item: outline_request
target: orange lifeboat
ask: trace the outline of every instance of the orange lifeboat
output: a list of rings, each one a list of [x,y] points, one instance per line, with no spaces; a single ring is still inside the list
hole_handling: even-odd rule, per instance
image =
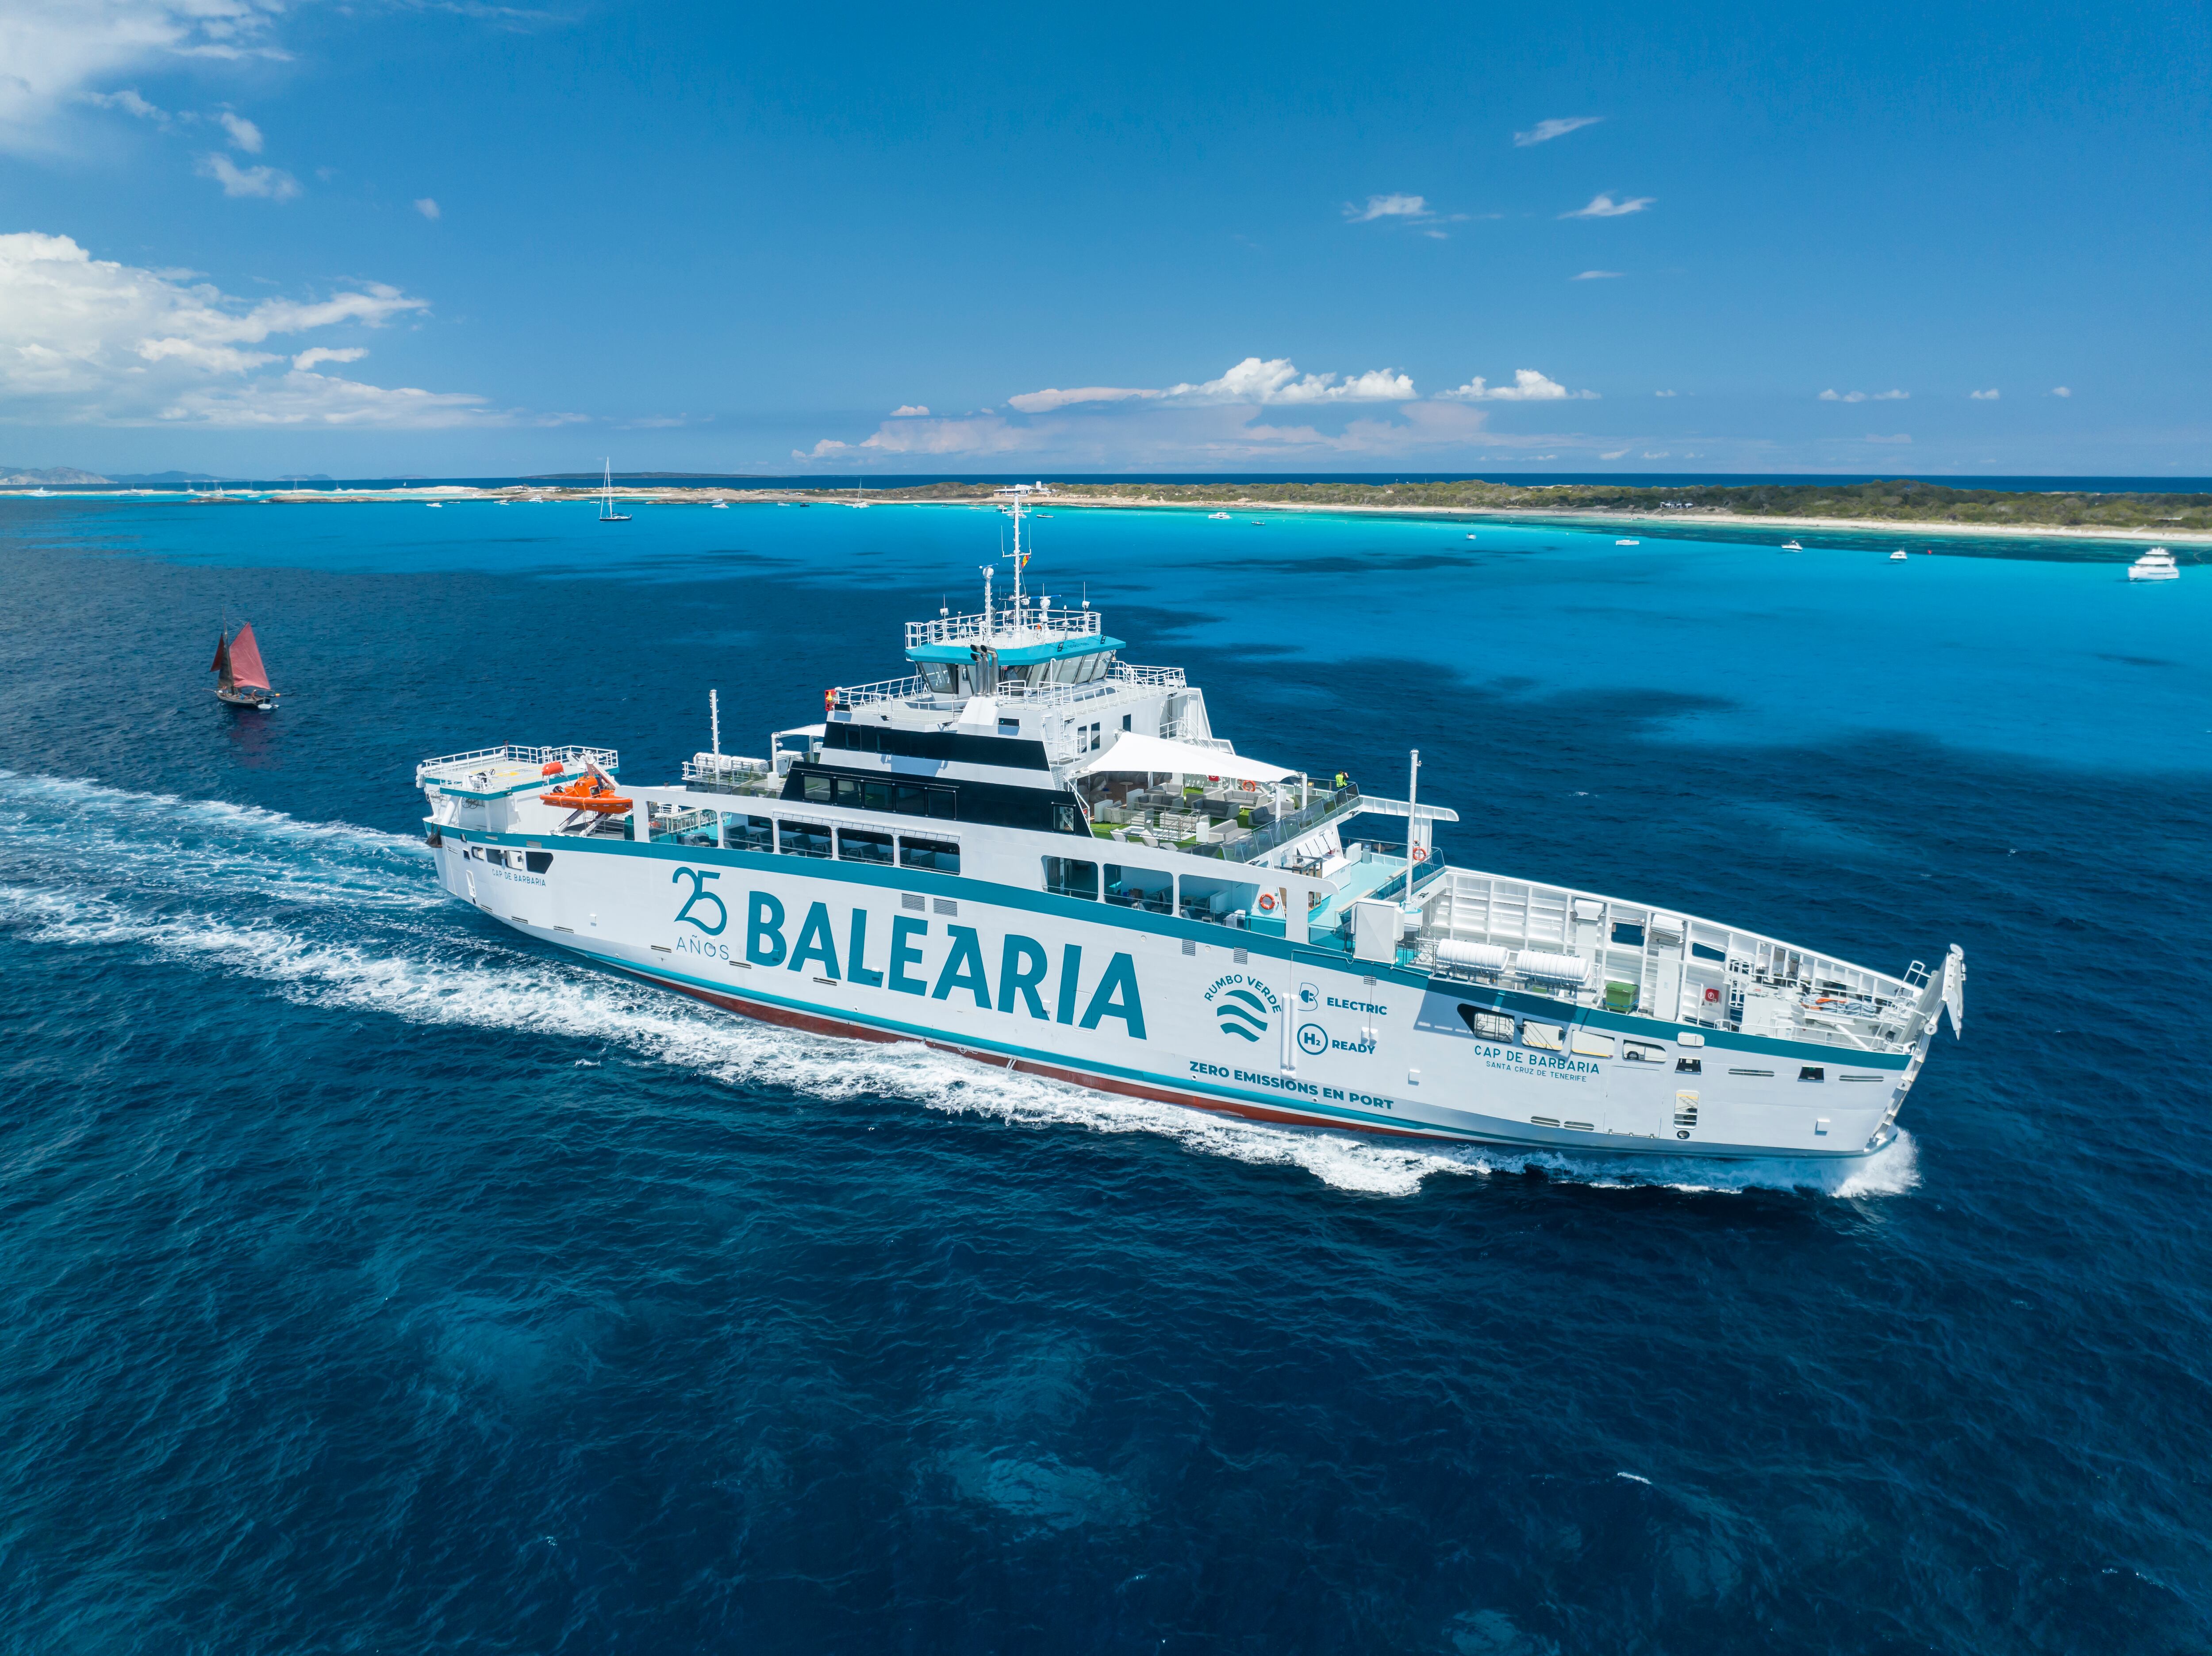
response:
[[[629,811],[634,801],[615,792],[604,778],[595,773],[586,773],[567,786],[540,796],[541,803],[561,809],[586,811],[602,815],[612,815]]]

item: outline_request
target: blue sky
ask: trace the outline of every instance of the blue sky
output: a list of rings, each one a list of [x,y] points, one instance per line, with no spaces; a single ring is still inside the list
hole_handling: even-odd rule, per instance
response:
[[[765,472],[1182,470],[1796,470],[2203,475],[2212,471],[2212,337],[2204,296],[2212,264],[2212,24],[2203,6],[1568,7],[884,9],[135,0],[0,1],[0,463],[356,475],[633,468]]]

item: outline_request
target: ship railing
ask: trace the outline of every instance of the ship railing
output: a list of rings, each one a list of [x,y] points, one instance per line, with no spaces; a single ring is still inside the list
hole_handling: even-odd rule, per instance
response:
[[[540,747],[516,744],[504,745],[441,756],[419,762],[415,776],[418,786],[427,779],[447,779],[505,764],[540,767],[557,761],[565,767],[586,761],[611,773],[619,767],[617,750],[582,746]]]
[[[904,701],[929,695],[926,679],[919,674],[898,679],[889,679],[862,685],[837,687],[836,696],[840,707],[852,707],[894,701]]]
[[[695,791],[726,793],[757,792],[775,784],[771,768],[767,760],[706,753],[698,753],[682,765],[682,779],[686,786]]]
[[[977,642],[1026,633],[1083,635],[1098,634],[1102,629],[1102,613],[1092,610],[1050,610],[1026,604],[1017,612],[1012,607],[995,608],[988,616],[977,612],[906,623],[906,648],[925,645]]]
[[[1349,784],[1341,790],[1315,789],[1311,803],[1259,828],[1248,829],[1224,827],[1221,838],[1181,846],[1188,853],[1247,864],[1282,846],[1293,844],[1352,810],[1360,800],[1358,786]],[[1264,796],[1255,796],[1255,800],[1264,804]],[[1132,825],[1142,832],[1144,824]]]

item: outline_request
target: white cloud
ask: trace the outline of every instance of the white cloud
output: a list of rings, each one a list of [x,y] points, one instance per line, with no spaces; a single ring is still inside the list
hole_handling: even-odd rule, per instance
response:
[[[270,28],[284,0],[7,0],[0,27],[0,148],[21,152],[57,149],[56,121],[64,107],[110,77],[139,69],[161,69],[184,59],[282,58],[288,55],[269,40]],[[119,94],[109,94],[110,106],[152,119]]]
[[[1663,398],[1671,398],[1676,397],[1677,393],[1672,390],[1658,390],[1654,392],[1655,397]]]
[[[930,410],[927,405],[906,404],[891,410],[891,417],[917,417],[929,416]]]
[[[1911,393],[1903,390],[1893,389],[1888,391],[1874,394],[1871,399],[1878,401],[1909,400]]]
[[[1607,460],[1615,460],[1624,458],[1631,452],[1625,448],[1620,450],[1607,452],[1601,454],[1599,458]]]
[[[1347,203],[1343,209],[1345,217],[1351,222],[1362,223],[1384,219],[1395,218],[1419,221],[1437,216],[1421,195],[1394,194],[1370,196],[1364,208]]]
[[[1618,278],[1623,274],[1617,271],[1594,269],[1583,271],[1569,279],[1578,282],[1583,281]]]
[[[139,118],[151,120],[166,126],[172,118],[168,112],[147,100],[134,88],[124,88],[111,94],[87,93],[79,94],[79,100],[92,106],[118,109]]]
[[[1870,400],[1881,401],[1894,401],[1909,400],[1911,392],[1894,389],[1881,392],[1870,394],[1857,391],[1840,394],[1832,388],[1820,392],[1817,400],[1855,403]]]
[[[1412,401],[1418,394],[1409,376],[1386,369],[1371,370],[1340,381],[1337,373],[1301,374],[1289,360],[1247,357],[1214,380],[1196,384],[1178,384],[1164,393],[1166,397],[1194,401],[1265,404],[1286,404],[1372,401]]]
[[[234,146],[245,153],[258,155],[264,148],[264,136],[258,126],[252,122],[228,110],[219,112],[216,118],[228,134]]]
[[[1076,404],[1116,402],[1136,398],[1157,398],[1165,394],[1157,389],[1144,389],[1096,386],[1064,390],[1050,388],[1010,397],[1008,405],[1025,414],[1039,414]]]
[[[2069,387],[2059,386],[2052,389],[2051,395],[2063,398],[2069,398],[2073,394]]]
[[[1538,122],[1533,129],[1513,134],[1514,147],[1528,147],[1545,143],[1599,122],[1605,118],[1597,117],[1547,118]]]
[[[426,197],[416,199],[412,203],[416,210],[427,220],[434,221],[441,218],[441,209],[434,198]]]
[[[1671,452],[1667,451],[1644,452],[1642,458],[1648,459],[1653,459],[1665,458],[1671,458]]]
[[[549,416],[544,421],[492,409],[482,396],[362,384],[310,371],[319,362],[358,360],[358,347],[309,348],[272,373],[283,354],[264,349],[273,338],[343,324],[374,327],[428,308],[425,302],[385,284],[373,282],[317,300],[269,300],[250,304],[188,277],[96,259],[68,237],[17,232],[0,236],[0,422],[26,425],[150,425],[176,422],[235,427],[308,424],[422,428],[563,422],[578,416]]]
[[[1561,214],[1559,217],[1565,219],[1616,217],[1640,212],[1656,203],[1656,197],[1640,197],[1616,203],[1609,194],[1600,193],[1584,208]]]
[[[1969,393],[1972,400],[1999,400],[2001,394],[1999,389],[1993,388],[1983,391],[1973,391]]]
[[[210,178],[220,183],[227,197],[260,197],[280,202],[293,199],[301,192],[296,179],[288,172],[262,165],[240,170],[228,156],[217,152],[203,155],[198,170],[202,176]]]
[[[1901,433],[1892,435],[1868,434],[1864,440],[1870,443],[1890,445],[1909,445],[1913,440],[1909,434]]]
[[[1489,387],[1484,377],[1474,377],[1467,385],[1437,394],[1441,399],[1461,401],[1550,401],[1576,399],[1596,400],[1598,394],[1589,390],[1571,391],[1534,369],[1516,369],[1514,385]]]

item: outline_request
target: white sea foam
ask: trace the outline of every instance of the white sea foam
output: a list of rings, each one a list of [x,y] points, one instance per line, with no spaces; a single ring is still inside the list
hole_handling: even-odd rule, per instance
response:
[[[1158,1102],[1103,1094],[958,1058],[915,1042],[875,1043],[821,1036],[725,1015],[686,998],[483,929],[483,923],[436,888],[417,841],[342,824],[308,824],[279,813],[0,771],[0,822],[12,828],[0,865],[0,913],[33,941],[67,946],[138,946],[173,961],[270,984],[289,998],[435,1023],[600,1042],[741,1089],[784,1087],[827,1100],[892,1096],[953,1114],[987,1116],[1020,1126],[1157,1135],[1194,1154],[1299,1169],[1334,1189],[1376,1197],[1412,1196],[1431,1177],[1543,1173],[1554,1179],[1601,1186],[1659,1186],[1702,1193],[1803,1187],[1847,1198],[1900,1194],[1917,1184],[1913,1144],[1905,1135],[1873,1158],[1840,1164],[1591,1156],[1427,1143],[1254,1122]]]

